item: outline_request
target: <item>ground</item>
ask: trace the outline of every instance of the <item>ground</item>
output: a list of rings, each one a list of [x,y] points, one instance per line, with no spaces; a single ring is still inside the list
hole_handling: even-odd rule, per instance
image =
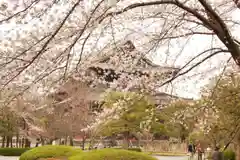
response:
[[[165,157],[159,156],[158,159],[161,160],[187,160],[188,158],[187,157],[183,157],[182,155],[182,157],[178,157],[164,156]],[[0,156],[0,160],[18,160],[18,157],[6,157]]]
[[[0,156],[0,160],[18,160],[18,157],[6,157]]]

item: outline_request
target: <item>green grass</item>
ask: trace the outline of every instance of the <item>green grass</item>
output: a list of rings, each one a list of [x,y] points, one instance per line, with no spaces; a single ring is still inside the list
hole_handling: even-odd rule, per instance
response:
[[[25,152],[21,155],[19,160],[36,160],[42,158],[59,158],[66,157],[66,158],[74,155],[82,153],[83,152],[79,149],[69,146],[65,146],[49,145],[45,145],[47,146],[42,146],[34,148]]]
[[[157,159],[149,155],[142,153],[133,151],[118,149],[102,149],[100,150],[96,150],[83,153],[82,154],[70,157],[69,160],[157,160]]]

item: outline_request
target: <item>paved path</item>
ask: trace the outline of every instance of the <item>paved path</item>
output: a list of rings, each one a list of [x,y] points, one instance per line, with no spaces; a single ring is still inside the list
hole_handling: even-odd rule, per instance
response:
[[[18,160],[18,157],[6,157],[0,156],[0,160]]]
[[[188,160],[188,157],[186,156],[158,156],[156,157],[160,160]]]

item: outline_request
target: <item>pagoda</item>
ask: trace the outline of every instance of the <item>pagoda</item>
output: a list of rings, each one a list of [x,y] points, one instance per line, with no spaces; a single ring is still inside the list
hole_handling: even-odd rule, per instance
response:
[[[144,88],[144,83],[148,84],[147,80],[150,76],[154,77],[157,82],[161,82],[167,80],[179,72],[179,68],[172,67],[162,66],[155,64],[148,58],[143,54],[139,52],[131,41],[126,41],[123,43],[121,43],[107,47],[100,53],[90,59],[85,59],[86,64],[84,64],[84,68],[82,68],[76,73],[64,84],[60,87],[58,91],[51,95],[53,99],[54,98],[59,102],[63,101],[69,98],[68,91],[73,89],[82,88],[87,92],[87,97],[85,94],[84,99],[88,99],[92,106],[102,104],[102,99],[101,95],[108,89],[117,89],[111,86],[120,79],[122,79],[120,88],[124,90],[133,79],[138,79],[143,80],[143,85],[133,85],[128,87],[127,91],[135,91],[137,92]],[[152,95],[155,101],[157,106],[161,106],[166,104],[173,100],[180,99],[185,99],[179,97],[168,94],[163,92],[159,92],[157,86],[153,86],[154,91]]]

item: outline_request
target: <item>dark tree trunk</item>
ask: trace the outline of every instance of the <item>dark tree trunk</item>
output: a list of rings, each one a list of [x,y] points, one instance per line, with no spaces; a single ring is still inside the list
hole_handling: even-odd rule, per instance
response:
[[[21,143],[21,147],[24,148],[25,144],[25,138],[22,138]]]
[[[74,137],[70,137],[70,146],[73,146],[74,145],[73,138]]]
[[[10,140],[10,145],[12,149],[13,147],[13,137],[11,135]]]
[[[48,143],[50,145],[52,145],[53,141],[53,139],[50,139]]]
[[[35,147],[38,147],[40,142],[40,139],[37,139],[36,142]]]
[[[28,148],[30,148],[31,144],[31,143],[28,138],[25,138],[25,146],[23,147]]]
[[[19,139],[19,145],[18,143],[19,148],[22,148],[22,139]]]
[[[84,134],[82,141],[82,150],[85,150],[85,146],[86,138]]]
[[[16,145],[16,148],[19,148],[19,134],[17,134],[16,137],[16,143],[15,141]]]
[[[123,147],[124,149],[128,149],[129,147],[129,131],[126,131],[124,134]]]
[[[6,137],[4,136],[2,136],[2,148],[6,147],[5,146],[5,141]]]
[[[7,138],[6,141],[6,147],[9,148],[10,144],[10,136],[5,137]]]
[[[41,144],[42,146],[45,145],[44,139],[41,137],[40,138]]]
[[[67,145],[68,141],[68,136],[66,134],[65,139],[65,140],[64,144]]]

